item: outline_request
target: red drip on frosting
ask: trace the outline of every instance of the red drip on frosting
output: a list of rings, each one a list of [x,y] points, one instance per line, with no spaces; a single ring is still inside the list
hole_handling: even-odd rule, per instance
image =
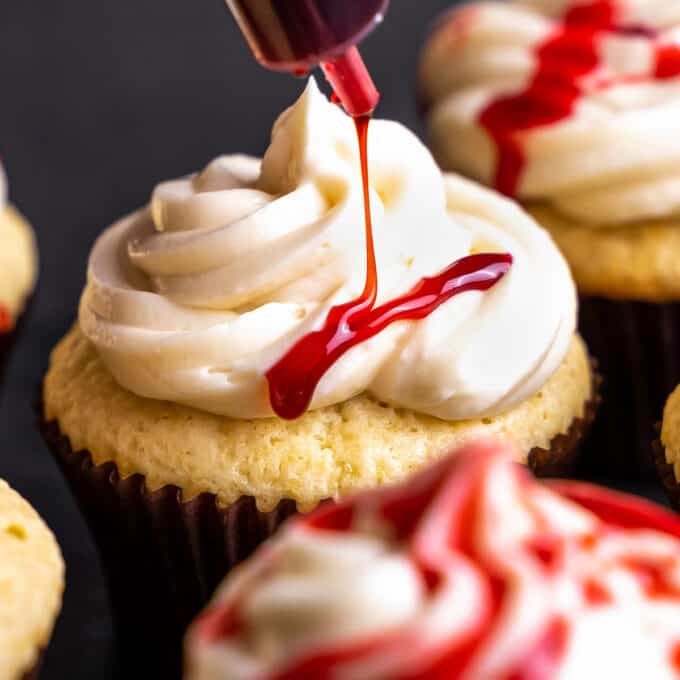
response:
[[[510,269],[513,257],[508,254],[478,254],[460,259],[436,276],[424,278],[407,294],[377,307],[378,279],[371,217],[367,153],[369,116],[355,118],[360,149],[364,197],[367,270],[364,292],[357,298],[347,303],[333,307],[329,312],[322,328],[303,337],[266,373],[272,407],[276,414],[285,419],[295,419],[303,415],[311,402],[316,387],[329,368],[352,348],[374,337],[395,322],[419,320],[425,318],[453,297],[467,291],[486,291],[495,285]]]
[[[666,561],[654,561],[629,558],[625,560],[625,566],[637,577],[646,596],[652,599],[667,599],[680,600],[680,587],[670,579],[669,574],[677,562],[674,558],[670,562]]]
[[[673,647],[671,654],[671,663],[676,670],[680,675],[680,642]]]
[[[589,604],[593,606],[605,605],[610,604],[613,600],[612,595],[609,590],[596,580],[594,579],[589,579],[584,585],[584,597]]]
[[[14,322],[11,314],[6,306],[0,304],[0,334],[9,332],[13,330],[14,326]]]
[[[627,26],[618,24],[619,4],[618,0],[595,0],[587,4],[580,4],[567,10],[555,32],[535,49],[537,69],[527,88],[518,94],[500,97],[489,104],[480,115],[479,121],[496,144],[498,155],[495,184],[498,190],[511,196],[517,193],[526,161],[521,135],[533,129],[558,123],[568,118],[589,87],[585,82],[585,76],[594,74],[602,64],[600,50],[602,38],[608,34],[636,36],[655,41],[659,38],[654,29],[643,26]],[[680,76],[680,46],[659,44],[655,48],[655,64],[651,73],[645,79],[663,80]],[[630,81],[629,77],[606,78],[589,86],[603,88]]]

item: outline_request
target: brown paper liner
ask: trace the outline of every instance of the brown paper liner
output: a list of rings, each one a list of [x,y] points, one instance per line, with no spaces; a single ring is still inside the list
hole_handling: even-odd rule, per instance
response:
[[[14,328],[8,332],[0,332],[0,391],[4,381],[5,374],[9,364],[9,360],[13,349],[19,337],[27,324],[33,304],[34,295],[31,295],[26,302],[23,311],[16,320]]]
[[[229,570],[247,557],[289,517],[296,513],[296,502],[284,499],[272,513],[259,512],[254,498],[245,496],[229,507],[220,507],[214,495],[204,494],[188,502],[183,502],[181,489],[170,485],[152,493],[147,489],[144,476],[137,474],[122,480],[114,462],[96,466],[89,451],[74,452],[67,437],[62,434],[57,422],[44,422],[42,405],[38,405],[40,427],[44,438],[65,476],[94,535],[108,579],[122,672],[126,678],[137,677],[180,678],[182,638],[189,623],[208,601],[214,590]],[[555,476],[571,470],[578,454],[579,444],[593,420],[600,400],[596,390],[582,417],[573,422],[568,432],[555,438],[550,449],[534,449],[529,455],[529,466],[539,476]]]
[[[663,409],[666,399],[680,381],[680,304],[658,304],[639,302],[621,302],[589,297],[581,299],[580,330],[592,354],[598,357],[600,370],[604,377],[603,404],[590,440],[591,444],[584,461],[583,474],[627,481],[656,478],[655,467],[650,445],[655,436],[654,425]]]
[[[670,503],[674,510],[680,512],[680,485],[675,476],[674,467],[667,463],[666,451],[659,437],[653,443],[653,449],[657,470],[663,486]],[[657,431],[660,432],[660,425],[657,425]]]
[[[42,669],[42,665],[44,658],[44,652],[41,652],[37,661],[33,668],[28,671],[22,676],[21,680],[38,680]]]
[[[18,320],[13,330],[6,332],[0,332],[0,388],[2,386],[12,350],[24,324],[24,320],[26,315],[24,312]]]

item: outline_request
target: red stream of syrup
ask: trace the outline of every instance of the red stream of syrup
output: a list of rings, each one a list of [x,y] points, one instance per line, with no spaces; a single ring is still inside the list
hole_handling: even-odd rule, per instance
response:
[[[0,304],[0,334],[10,332],[14,327],[14,323],[11,315],[8,309],[4,305]]]
[[[371,217],[368,172],[368,132],[370,116],[355,117],[360,149],[364,199],[367,266],[365,287],[361,295],[350,302],[333,307],[329,312],[322,328],[303,337],[266,374],[269,385],[270,400],[275,413],[285,419],[295,419],[304,414],[310,404],[317,385],[332,365],[353,347],[372,338],[396,321],[423,319],[451,298],[466,291],[485,291],[495,285],[510,269],[513,257],[508,254],[480,254],[462,258],[434,277],[423,278],[409,293],[377,307],[378,279]]]
[[[590,3],[571,7],[564,15],[560,26],[549,38],[537,47],[535,55],[538,62],[537,70],[526,89],[518,94],[498,98],[482,111],[479,121],[495,142],[498,152],[495,185],[499,191],[511,196],[516,194],[526,160],[520,137],[521,133],[565,120],[570,116],[579,100],[588,91],[583,77],[594,73],[600,65],[600,41],[606,34],[633,35],[657,41],[657,32],[646,27],[617,24],[618,0],[595,0]],[[680,46],[673,44],[656,44],[654,69],[645,79],[663,80],[680,76]],[[603,85],[610,86],[627,80],[623,77],[606,81]]]

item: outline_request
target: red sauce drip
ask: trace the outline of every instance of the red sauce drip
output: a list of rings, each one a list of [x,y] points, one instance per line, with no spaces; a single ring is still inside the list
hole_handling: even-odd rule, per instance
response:
[[[342,103],[340,98],[334,90],[331,95],[331,101],[332,103],[337,105],[341,105]]]
[[[526,549],[534,555],[541,564],[545,567],[546,571],[554,571],[558,569],[561,563],[563,554],[563,542],[559,537],[547,535],[543,535],[537,539],[530,542],[526,545]]]
[[[219,606],[213,609],[209,609],[199,616],[197,623],[199,627],[201,639],[206,643],[212,643],[224,640],[238,633],[240,629],[240,625],[238,615],[238,607],[223,608]]]
[[[680,600],[680,587],[672,581],[671,574],[673,573],[674,561],[662,561],[658,562],[646,561],[629,558],[624,561],[625,566],[631,570],[639,580],[642,588],[648,597],[652,599],[667,599]]]
[[[560,27],[536,49],[537,69],[527,88],[521,93],[498,98],[482,111],[479,121],[494,141],[498,152],[495,186],[506,195],[516,195],[526,160],[520,134],[539,127],[555,124],[568,118],[586,90],[584,77],[595,72],[600,65],[600,39],[607,33],[636,36],[656,41],[657,35],[654,30],[643,26],[621,26],[616,24],[618,0],[595,0],[589,3],[572,7],[564,14]],[[680,47],[673,45],[657,45],[656,50],[656,64],[653,72],[648,75],[649,79],[666,79],[680,76]],[[630,79],[625,77],[609,79],[599,85],[611,86]]]
[[[9,332],[14,329],[14,324],[13,319],[7,307],[1,304],[0,305],[0,333],[5,333]]]
[[[568,645],[570,634],[570,627],[567,621],[561,618],[556,618],[549,625],[544,635],[536,646],[531,650],[526,659],[521,663],[518,671],[508,676],[504,680],[551,680],[558,675],[560,665]]]
[[[680,73],[680,46],[674,45],[662,45],[657,48],[655,71],[655,78],[661,80],[677,77]]]
[[[680,676],[680,643],[676,643],[671,652],[671,663]]]
[[[590,579],[584,583],[584,596],[588,604],[595,606],[601,606],[613,603],[613,598],[609,590],[595,579]]]
[[[333,307],[329,312],[322,328],[305,336],[276,364],[267,373],[271,404],[276,414],[285,419],[295,419],[303,415],[311,402],[314,391],[327,370],[351,348],[370,339],[397,321],[424,319],[452,297],[467,291],[485,291],[495,285],[509,270],[512,263],[512,256],[508,254],[480,254],[462,258],[434,277],[423,278],[408,294],[376,307],[378,282],[371,216],[368,174],[368,130],[370,117],[364,116],[355,119],[359,141],[364,195],[367,272],[364,290],[358,298],[347,303]]]

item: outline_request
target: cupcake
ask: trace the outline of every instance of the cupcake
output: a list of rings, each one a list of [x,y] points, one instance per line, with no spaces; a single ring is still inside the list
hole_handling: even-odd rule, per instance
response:
[[[0,163],[0,385],[8,356],[12,345],[28,299],[34,287],[37,269],[36,249],[32,229],[28,223],[7,200],[7,183],[3,168]]]
[[[672,506],[680,513],[680,387],[677,387],[668,400],[665,406],[661,428],[661,437],[655,441],[654,446],[658,471]]]
[[[456,176],[443,176],[425,147],[405,127],[379,120],[370,123],[370,173],[379,298],[358,320],[342,306],[363,293],[367,271],[361,174],[353,122],[310,82],[300,100],[278,119],[264,160],[241,156],[220,157],[199,174],[157,186],[147,207],[111,226],[94,245],[77,324],[54,351],[44,385],[43,428],[48,444],[65,471],[89,521],[109,572],[119,631],[150,663],[171,663],[169,639],[179,643],[186,626],[230,567],[243,559],[291,513],[311,511],[321,501],[402,479],[458,443],[487,433],[515,440],[519,459],[541,475],[566,469],[592,416],[597,397],[586,347],[575,333],[576,295],[568,268],[548,235],[512,202]],[[299,418],[290,410],[314,376],[320,377]],[[332,364],[323,372],[311,353],[319,337]],[[330,340],[324,333],[340,309],[343,322]],[[416,321],[406,317],[424,300],[431,308]],[[371,338],[369,334],[395,313],[402,315]],[[444,293],[460,292],[444,301],[430,289],[440,285]],[[360,341],[343,353],[337,351],[348,338]]]
[[[26,678],[37,678],[40,659],[50,639],[55,621],[60,610],[64,585],[64,566],[60,551],[53,535],[32,507],[4,482],[0,480],[0,596],[0,679],[5,680],[22,680]]]
[[[426,45],[421,66],[421,92],[428,109],[432,148],[443,167],[456,170],[520,199],[526,209],[550,232],[570,264],[581,298],[581,330],[605,377],[604,400],[596,449],[602,453],[599,470],[618,477],[634,477],[651,469],[649,451],[653,425],[668,393],[680,380],[680,270],[675,255],[680,247],[680,145],[678,131],[680,92],[680,4],[675,0],[635,2],[620,0],[518,0],[507,2],[475,2],[445,17]]]
[[[288,523],[280,534],[231,575],[186,635],[186,680],[260,680],[356,678],[363,680],[407,680],[531,678],[558,680],[610,677],[665,679],[678,678],[680,651],[680,520],[646,502],[585,484],[564,482],[547,486],[532,482],[522,468],[511,464],[506,445],[473,444],[400,487],[365,494]]]

